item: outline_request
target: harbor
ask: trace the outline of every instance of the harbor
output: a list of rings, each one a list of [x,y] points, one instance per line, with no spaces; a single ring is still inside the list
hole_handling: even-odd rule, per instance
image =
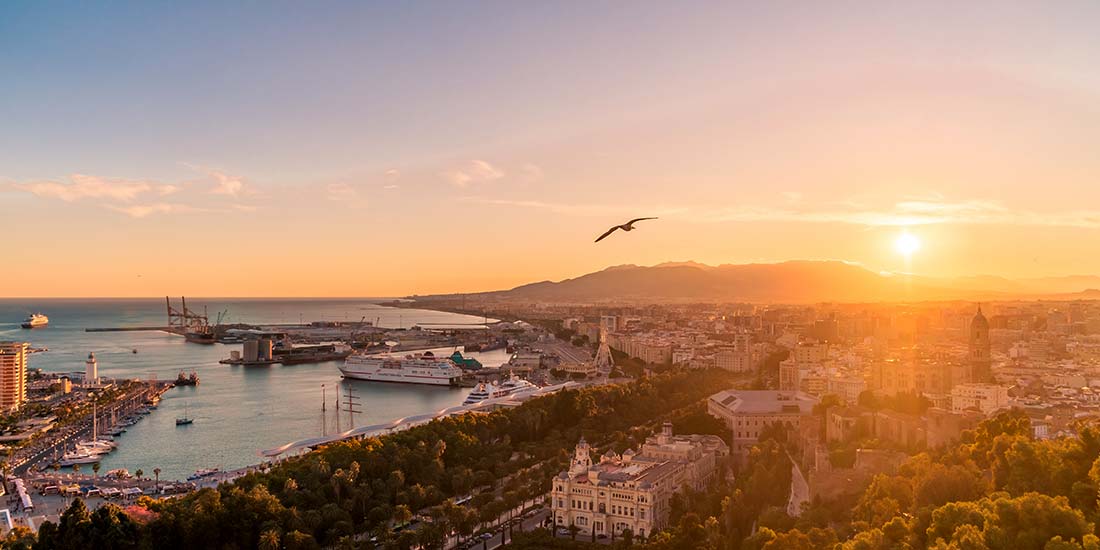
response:
[[[36,307],[50,314],[50,326],[24,335],[17,324],[28,306],[8,300],[0,302],[0,319],[15,319],[12,324],[0,324],[0,339],[26,337],[36,347],[50,348],[30,358],[30,367],[58,373],[80,370],[88,353],[95,351],[102,377],[173,382],[181,371],[202,380],[198,385],[169,387],[163,394],[157,409],[116,437],[117,448],[101,459],[101,471],[161,469],[161,480],[185,480],[199,469],[220,468],[223,472],[262,463],[260,451],[285,444],[288,440],[318,437],[368,425],[460,405],[470,389],[377,383],[343,379],[338,369],[342,360],[285,365],[276,363],[263,368],[229,366],[218,362],[241,350],[244,343],[201,345],[188,342],[181,336],[159,330],[87,332],[92,327],[155,327],[164,324],[164,299],[139,300],[42,301]],[[431,311],[389,308],[358,300],[241,300],[210,305],[231,311],[232,321],[281,328],[301,326],[321,334],[339,327],[312,327],[301,319],[326,320],[353,325],[366,315],[381,329],[409,332],[418,348],[433,341],[409,329],[417,323],[480,323],[483,318]],[[464,354],[492,368],[509,360],[507,349]],[[338,408],[335,400],[351,387],[360,398],[360,411],[349,420],[348,411]],[[176,426],[176,418],[192,416],[192,424]],[[434,348],[442,355],[451,355],[455,347]]]

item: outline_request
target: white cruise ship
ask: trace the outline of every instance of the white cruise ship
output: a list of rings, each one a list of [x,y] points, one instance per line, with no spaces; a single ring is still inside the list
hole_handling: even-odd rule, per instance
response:
[[[37,328],[46,326],[50,322],[47,316],[40,313],[34,313],[26,318],[23,322],[21,326],[26,329]]]
[[[463,374],[462,370],[449,359],[437,357],[429,351],[421,355],[408,355],[401,357],[390,355],[353,355],[347,358],[340,370],[344,377],[363,380],[438,385],[456,385]]]
[[[494,383],[490,384],[481,383],[469,394],[463,404],[466,405],[474,404],[489,399],[495,399],[504,397],[518,393],[523,393],[539,388],[536,385],[524,379],[518,377],[513,374],[509,378],[502,383],[498,384]]]

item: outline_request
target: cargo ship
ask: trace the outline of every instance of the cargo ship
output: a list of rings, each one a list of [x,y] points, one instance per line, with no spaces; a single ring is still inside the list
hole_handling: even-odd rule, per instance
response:
[[[449,359],[437,357],[429,351],[419,355],[407,355],[403,357],[388,355],[353,355],[347,358],[340,370],[345,378],[374,381],[453,386],[459,385],[464,372]]]

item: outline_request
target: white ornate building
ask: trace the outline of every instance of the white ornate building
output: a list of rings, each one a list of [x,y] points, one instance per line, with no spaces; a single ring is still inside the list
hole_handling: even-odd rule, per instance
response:
[[[620,455],[611,451],[603,455],[597,464],[592,461],[590,447],[582,438],[575,450],[569,470],[560,473],[552,480],[551,505],[555,526],[562,527],[576,526],[581,534],[591,536],[619,536],[628,528],[636,536],[645,537],[664,527],[668,519],[671,496],[685,487],[701,489],[709,484],[721,470],[722,459],[729,454],[728,446],[719,437],[710,435],[673,435],[671,423],[665,423],[660,434],[647,439],[639,453],[629,449]]]

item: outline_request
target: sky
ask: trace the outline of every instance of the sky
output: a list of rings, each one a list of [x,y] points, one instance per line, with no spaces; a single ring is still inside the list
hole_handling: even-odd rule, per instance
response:
[[[1092,2],[430,2],[13,2],[0,3],[0,217],[7,259],[0,273],[0,296],[385,296],[490,290],[581,275],[613,265],[692,260],[712,264],[839,258],[879,271],[903,271],[942,277],[989,274],[1016,278],[1100,272],[1100,32],[1100,3]],[[660,217],[595,245],[592,240],[608,227],[639,215]],[[907,257],[893,245],[903,232],[919,238],[920,249]]]

